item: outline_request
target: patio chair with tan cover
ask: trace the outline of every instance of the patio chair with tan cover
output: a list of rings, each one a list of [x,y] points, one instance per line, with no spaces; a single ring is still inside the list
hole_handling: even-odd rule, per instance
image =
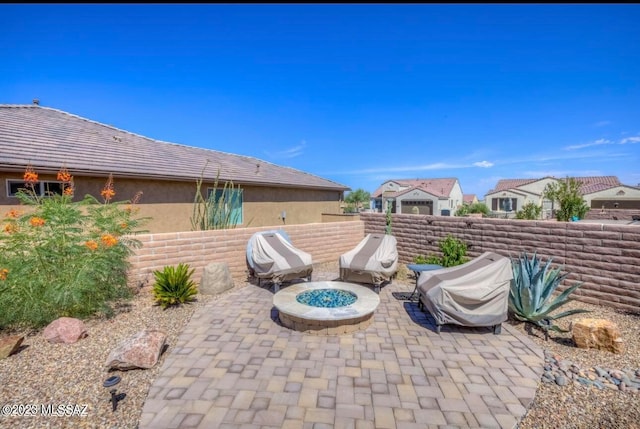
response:
[[[476,258],[462,265],[431,271],[426,271],[421,274],[418,280],[419,306],[422,310],[426,307],[435,320],[438,334],[442,325],[451,324],[473,327],[493,327],[494,333],[499,334],[501,330],[501,323],[508,319],[508,300],[511,281],[513,277],[512,265],[509,258],[490,252],[486,252]]]
[[[379,292],[381,284],[386,281],[390,281],[397,271],[398,260],[397,243],[395,236],[385,234],[368,234],[355,248],[341,255],[339,259],[340,277],[342,281],[352,281],[362,283],[374,284],[376,292]]]
[[[263,279],[270,280],[274,286],[274,292],[278,291],[280,286],[283,282],[301,278],[305,278],[310,282],[313,269],[311,255],[297,248],[292,245],[285,231],[270,231],[258,232],[252,235],[247,245],[246,258],[250,276],[258,278],[258,286]]]

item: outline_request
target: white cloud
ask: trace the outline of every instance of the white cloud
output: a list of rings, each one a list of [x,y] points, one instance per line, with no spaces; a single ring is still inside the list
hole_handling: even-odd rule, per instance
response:
[[[457,165],[442,163],[433,163],[433,164],[409,166],[385,166],[377,168],[373,168],[358,170],[354,170],[344,173],[361,174],[375,174],[386,173],[409,172],[414,172],[436,170],[456,168],[461,168],[461,165]]]
[[[640,143],[640,136],[633,136],[635,137],[630,137],[622,139],[620,142],[620,144],[628,144],[628,143],[632,144],[636,143]]]
[[[477,162],[473,163],[474,166],[478,167],[487,168],[492,167],[495,165],[491,162],[485,161],[479,161],[481,162]]]
[[[306,146],[306,141],[303,140],[299,145],[281,151],[275,152],[265,152],[268,156],[272,158],[283,159],[288,159],[297,157],[303,154],[304,150]]]
[[[605,175],[599,170],[541,170],[535,171],[531,170],[523,173],[524,177],[531,178],[556,177],[554,178],[575,177],[579,177],[600,176]]]
[[[486,161],[482,161],[469,164],[454,164],[443,162],[438,162],[429,164],[421,165],[391,166],[383,166],[376,168],[372,168],[339,172],[339,174],[359,175],[366,174],[373,174],[380,175],[394,173],[418,173],[426,171],[459,169],[463,169],[475,167],[488,168],[493,166],[493,163]]]
[[[548,155],[536,155],[519,158],[505,159],[496,161],[496,165],[501,165],[501,166],[522,164],[545,163],[560,161],[583,160],[596,158],[604,160],[605,159],[617,159],[629,156],[623,153],[616,153],[610,152],[604,153],[601,151],[595,152],[581,153],[568,153],[564,154],[556,153]]]
[[[640,143],[640,136],[635,136],[631,137],[627,137],[622,139],[617,142],[612,141],[604,138],[599,139],[592,142],[581,144],[567,146],[563,149],[568,150],[574,150],[597,146],[606,145],[612,145],[616,144],[620,145]]]
[[[613,144],[613,142],[609,140],[603,138],[592,142],[588,143],[574,145],[568,146],[563,149],[568,150],[573,150],[580,149],[588,147],[598,146],[602,145]]]
[[[595,127],[601,127],[606,126],[612,124],[612,122],[608,120],[603,120],[598,122],[597,122],[592,125]]]

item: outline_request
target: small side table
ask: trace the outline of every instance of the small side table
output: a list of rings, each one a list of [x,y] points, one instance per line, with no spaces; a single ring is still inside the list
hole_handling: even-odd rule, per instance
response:
[[[413,272],[415,276],[415,286],[414,290],[409,298],[410,302],[414,297],[417,291],[418,285],[418,280],[421,272],[425,271],[429,271],[436,270],[444,268],[443,266],[435,264],[407,264],[407,268]]]

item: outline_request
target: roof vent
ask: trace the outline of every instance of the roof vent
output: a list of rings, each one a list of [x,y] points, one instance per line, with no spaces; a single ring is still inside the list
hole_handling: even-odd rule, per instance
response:
[[[34,105],[39,105],[39,101],[40,103],[39,99],[35,98],[32,101]]]

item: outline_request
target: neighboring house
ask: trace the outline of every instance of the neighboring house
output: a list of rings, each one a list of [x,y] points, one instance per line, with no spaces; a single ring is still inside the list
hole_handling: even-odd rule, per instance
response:
[[[471,205],[479,202],[476,195],[474,194],[464,194],[463,197],[463,204]]]
[[[546,186],[551,183],[556,183],[560,180],[551,176],[538,179],[505,179],[498,181],[497,185],[485,195],[485,202],[493,213],[502,216],[513,217],[518,210],[524,205],[531,202],[542,206],[542,218],[552,218],[553,203],[543,198],[543,193]],[[640,208],[640,188],[625,185],[621,184],[616,176],[595,176],[591,177],[574,177],[575,180],[581,183],[581,192],[586,203],[591,209],[614,208],[635,209]]]
[[[153,219],[145,228],[152,232],[189,231],[197,180],[203,172],[204,178],[202,192],[212,193],[216,177],[219,173],[218,193],[226,181],[231,181],[241,189],[237,205],[233,208],[239,215],[239,226],[259,226],[321,222],[323,213],[338,214],[346,186],[296,169],[276,165],[256,158],[160,141],[138,135],[55,109],[33,105],[0,105],[0,198],[0,205],[8,209],[19,204],[14,192],[23,186],[22,175],[27,165],[31,164],[40,176],[39,191],[59,192],[60,185],[56,180],[56,173],[64,165],[74,177],[76,199],[81,199],[86,193],[100,198],[100,192],[109,174],[113,174],[117,201],[132,199],[138,190],[144,192],[139,204],[140,216],[149,216]]]
[[[452,216],[459,205],[463,203],[463,193],[457,178],[433,178],[431,179],[397,179],[385,181],[371,196],[371,208],[379,212],[386,210],[387,204],[391,206],[391,213],[439,215]]]

